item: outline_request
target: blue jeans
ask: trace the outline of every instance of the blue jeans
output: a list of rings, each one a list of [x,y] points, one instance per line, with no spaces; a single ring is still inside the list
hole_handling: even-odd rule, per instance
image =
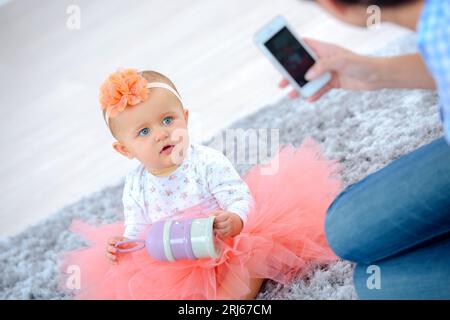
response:
[[[357,263],[354,273],[354,285],[360,299],[450,299],[450,147],[442,137],[392,162],[384,168],[349,186],[334,200],[328,210],[325,226],[327,239],[334,252],[340,257]]]

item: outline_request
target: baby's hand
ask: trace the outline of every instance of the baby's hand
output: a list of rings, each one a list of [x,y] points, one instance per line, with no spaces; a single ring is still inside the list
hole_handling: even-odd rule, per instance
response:
[[[214,229],[216,233],[220,236],[225,237],[233,237],[239,234],[243,228],[243,222],[241,218],[236,214],[231,212],[225,211],[218,211],[212,214],[216,216],[214,223]]]
[[[117,248],[115,248],[115,244],[118,242],[123,241],[128,239],[122,236],[116,236],[108,239],[107,243],[105,256],[109,261],[111,264],[116,265],[117,265]]]

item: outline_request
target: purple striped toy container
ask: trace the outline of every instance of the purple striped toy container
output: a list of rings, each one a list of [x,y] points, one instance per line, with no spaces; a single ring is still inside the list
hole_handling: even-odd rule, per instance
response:
[[[178,260],[189,259],[191,260],[205,258],[218,258],[220,255],[220,246],[216,243],[213,231],[214,215],[208,217],[183,219],[177,220],[164,220],[153,223],[148,232],[144,240],[140,239],[132,239],[119,242],[115,245],[119,252],[133,252],[142,249],[146,247],[148,254],[157,260],[173,262]],[[119,247],[127,243],[140,243],[130,249],[123,249]]]

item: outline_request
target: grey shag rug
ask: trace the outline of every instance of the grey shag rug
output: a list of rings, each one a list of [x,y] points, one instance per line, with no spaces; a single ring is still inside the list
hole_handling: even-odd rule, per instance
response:
[[[434,92],[423,90],[383,90],[375,92],[355,92],[334,90],[314,104],[308,104],[298,99],[293,101],[284,99],[234,123],[231,128],[253,129],[270,128],[279,129],[280,144],[299,145],[304,138],[309,136],[320,142],[327,157],[338,160],[343,168],[342,175],[344,186],[363,179],[366,175],[379,169],[401,156],[442,135],[437,109],[437,98]],[[121,218],[122,210],[121,199],[123,184],[104,189],[63,208],[48,218],[15,236],[0,240],[0,299],[71,299],[57,289],[57,277],[56,258],[59,252],[75,249],[85,244],[80,238],[68,231],[71,220],[76,217],[95,225],[113,222]],[[286,287],[268,280],[259,294],[258,299],[357,299],[352,280],[353,265],[345,261],[339,261],[328,266],[319,266]],[[411,35],[401,38],[375,53],[379,56],[415,52],[415,37]],[[220,149],[220,134],[204,144]],[[251,166],[236,164],[238,171],[242,174]],[[250,146],[249,153],[255,152]]]

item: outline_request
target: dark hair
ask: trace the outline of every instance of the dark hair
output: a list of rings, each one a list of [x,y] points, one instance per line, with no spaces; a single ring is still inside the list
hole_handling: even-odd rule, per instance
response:
[[[365,6],[376,5],[380,7],[390,7],[402,5],[409,3],[412,3],[418,1],[416,0],[336,0],[339,2],[344,4],[353,5],[363,5]]]

